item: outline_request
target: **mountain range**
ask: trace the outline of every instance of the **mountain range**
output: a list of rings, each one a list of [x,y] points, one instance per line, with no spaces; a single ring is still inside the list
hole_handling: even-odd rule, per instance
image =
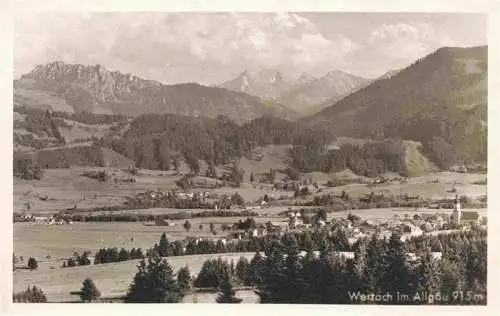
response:
[[[315,78],[304,73],[295,73],[269,69],[262,69],[258,70],[245,71],[232,80],[224,82],[217,86],[233,91],[243,92],[252,95],[257,96],[263,99],[274,101],[304,115],[311,113],[311,111],[318,111],[322,109],[321,105],[328,101],[330,104],[351,93],[357,89],[369,83],[369,80],[338,70],[334,70],[319,78]]]
[[[124,74],[117,71],[111,71],[100,65],[87,66],[75,64],[66,64],[62,62],[55,62],[38,66],[14,82],[14,99],[15,105],[50,109],[58,111],[73,112],[87,112],[135,116],[152,113],[161,114],[169,113],[182,115],[214,117],[225,115],[237,122],[242,122],[266,115],[292,119],[296,116],[293,111],[277,103],[239,92],[230,91],[216,87],[208,87],[193,83],[170,85],[165,85],[155,81],[142,79],[130,74]]]
[[[14,105],[26,108],[51,109],[64,112],[124,114],[132,118],[101,117],[97,120],[117,122],[114,149],[132,159],[136,150],[155,152],[155,147],[149,148],[145,144],[152,140],[159,141],[156,136],[124,134],[129,126],[135,126],[140,132],[145,125],[157,128],[144,133],[161,134],[161,142],[169,142],[175,133],[177,140],[170,150],[183,148],[185,128],[191,131],[198,130],[201,136],[215,124],[214,131],[204,137],[221,148],[233,148],[230,152],[245,152],[257,143],[274,143],[273,133],[280,134],[278,144],[288,144],[281,137],[296,131],[324,131],[327,137],[350,137],[362,139],[398,138],[423,144],[422,150],[441,167],[445,168],[457,158],[463,162],[487,162],[487,46],[466,48],[445,47],[419,59],[406,68],[391,71],[375,80],[368,80],[334,70],[318,80],[299,73],[284,74],[276,70],[246,71],[234,80],[226,82],[217,87],[207,87],[192,83],[168,85],[109,70],[100,65],[90,66],[66,64],[59,62],[38,66],[32,71],[14,82]],[[44,117],[43,112],[35,115],[18,112],[17,130],[14,135],[23,147],[42,148],[80,137],[89,138],[106,138],[110,135],[96,123],[95,127],[74,123],[70,117]],[[215,149],[207,146],[198,156],[225,161],[214,153]],[[245,126],[262,117],[273,117],[281,120],[262,120],[248,132]],[[252,136],[241,137],[241,133],[258,134],[262,141],[255,142]],[[159,113],[183,116],[160,119]],[[299,115],[317,110],[315,114],[296,120]],[[217,121],[204,120],[203,117],[218,118]],[[273,124],[283,126],[277,133]],[[237,87],[245,92],[227,90]],[[50,139],[38,138],[45,133]],[[202,136],[188,140],[193,143]],[[241,125],[242,129],[233,126],[234,123]],[[221,142],[220,137],[231,137]],[[44,118],[44,124],[40,124],[40,117]],[[135,141],[135,148],[128,148]],[[217,135],[216,140],[209,140]]]

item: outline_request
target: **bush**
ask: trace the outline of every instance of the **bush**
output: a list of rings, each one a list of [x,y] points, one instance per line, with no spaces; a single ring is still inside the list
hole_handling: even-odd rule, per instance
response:
[[[187,220],[185,221],[183,226],[186,231],[189,232],[191,228],[191,223]]]
[[[32,257],[31,256],[28,260],[28,261],[27,265],[29,269],[34,270],[38,268],[38,263],[36,259]]]
[[[239,193],[235,192],[231,197],[230,202],[231,200],[231,204],[234,204],[240,206],[244,204],[245,202],[243,198]]]
[[[38,287],[34,286],[31,288],[28,286],[27,290],[13,294],[13,302],[16,303],[47,303],[47,298],[42,290],[37,288]]]

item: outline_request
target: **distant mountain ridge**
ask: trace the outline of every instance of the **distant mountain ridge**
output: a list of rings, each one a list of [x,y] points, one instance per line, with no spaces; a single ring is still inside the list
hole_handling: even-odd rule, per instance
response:
[[[49,64],[37,66],[29,73],[14,82],[14,98],[16,105],[44,108],[51,108],[55,110],[79,112],[84,111],[95,113],[110,113],[137,116],[143,114],[156,113],[161,114],[168,113],[192,116],[216,117],[220,115],[226,115],[236,122],[244,122],[265,115],[275,116],[283,118],[294,118],[294,112],[276,103],[256,97],[215,87],[208,87],[193,83],[172,85],[165,85],[153,80],[145,80],[130,74],[124,74],[117,71],[111,71],[100,65],[87,66],[75,64],[66,64],[62,62],[54,62]]]
[[[338,70],[332,70],[323,77],[311,80],[292,91],[276,101],[292,109],[306,114],[318,112],[328,105],[335,102],[370,83],[370,80]]]
[[[261,98],[278,102],[293,110],[303,114],[308,114],[313,107],[316,111],[323,109],[318,106],[328,100],[337,100],[345,96],[354,91],[358,88],[369,82],[368,80],[339,70],[333,70],[318,79],[303,73],[286,73],[281,71],[269,69],[261,69],[259,70],[245,71],[234,79],[224,82],[217,86],[233,91],[244,92]]]
[[[268,100],[278,100],[295,88],[313,79],[312,77],[304,73],[294,73],[271,69],[253,69],[249,70],[246,70],[235,78],[224,82],[216,86],[232,91],[242,92]]]

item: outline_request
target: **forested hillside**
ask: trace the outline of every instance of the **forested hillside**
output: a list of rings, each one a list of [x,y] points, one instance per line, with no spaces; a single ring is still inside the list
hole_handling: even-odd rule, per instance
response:
[[[309,126],[273,117],[260,117],[240,126],[226,116],[220,116],[214,119],[203,117],[193,117],[169,114],[150,114],[132,118],[126,116],[97,114],[83,112],[75,114],[27,108],[16,108],[16,114],[24,117],[15,122],[14,143],[26,151],[37,152],[37,162],[44,168],[66,168],[72,165],[104,166],[102,148],[107,148],[124,156],[121,160],[124,165],[135,165],[140,168],[165,170],[176,169],[183,160],[195,173],[200,170],[199,160],[203,160],[210,166],[223,165],[248,155],[257,147],[271,145],[289,145],[287,165],[299,171],[308,172],[314,171],[335,172],[348,168],[359,174],[373,176],[389,171],[407,174],[405,147],[402,140],[390,139],[383,141],[360,142],[360,144],[345,142],[332,147],[336,137],[328,129]],[[63,135],[69,130],[76,130],[72,124],[80,124],[87,128],[101,128],[104,134],[100,137],[94,136],[67,142]]]
[[[310,126],[327,126],[331,132],[338,136],[348,136],[362,138],[400,137],[407,140],[413,140],[422,142],[427,153],[442,167],[448,167],[457,162],[477,161],[486,162],[487,151],[487,46],[468,48],[442,48],[423,58],[392,76],[377,80],[365,88],[350,95],[317,114],[302,121]]]

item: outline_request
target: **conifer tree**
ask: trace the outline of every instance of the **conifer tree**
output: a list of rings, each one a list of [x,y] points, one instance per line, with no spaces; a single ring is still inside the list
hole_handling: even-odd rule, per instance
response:
[[[430,248],[426,248],[426,249],[415,272],[416,280],[415,279],[416,289],[416,293],[434,293],[438,292],[441,286],[439,283],[440,280],[439,267],[435,262],[432,257],[431,253]],[[427,303],[422,301],[421,303]]]
[[[367,270],[367,249],[366,244],[364,240],[360,240],[355,251],[355,256],[353,262],[352,261],[353,266],[352,273],[350,281],[350,287],[352,292],[357,291],[366,292],[367,288],[366,280],[367,280],[366,276]]]
[[[390,238],[388,247],[387,258],[388,265],[384,277],[382,284],[382,293],[399,293],[407,295],[412,295],[412,288],[410,271],[406,263],[406,256],[401,239],[401,236],[397,233],[393,233]]]
[[[236,294],[233,288],[233,286],[228,272],[226,272],[223,277],[222,282],[220,286],[220,295],[217,297],[216,302],[219,303],[241,303],[242,299],[236,297],[235,294]]]
[[[366,285],[368,289],[371,293],[381,293],[381,281],[383,277],[383,273],[385,270],[386,263],[384,249],[382,246],[382,242],[378,239],[377,235],[374,234],[369,242],[367,246],[366,269],[365,279]]]
[[[249,266],[247,270],[246,279],[246,285],[257,285],[261,284],[263,280],[264,268],[264,259],[260,253],[261,252],[257,251],[254,256],[251,260]]]
[[[172,266],[165,260],[158,257],[154,258],[149,258],[147,264],[143,259],[138,266],[138,270],[128,291],[125,300],[128,303],[177,303],[181,301],[182,297],[182,292],[177,281],[174,279]]]
[[[179,284],[180,289],[185,292],[191,288],[191,275],[188,266],[185,266],[180,269],[179,270],[177,274],[177,280]]]
[[[189,232],[191,228],[191,223],[187,220],[185,221],[183,226],[186,231]]]
[[[159,255],[163,257],[166,256],[168,256],[169,242],[166,236],[166,233],[163,233],[161,236],[159,243],[158,252],[159,250]]]
[[[97,288],[92,279],[88,278],[83,281],[83,285],[80,292],[80,297],[83,302],[90,302],[100,297],[101,295],[100,291]]]
[[[250,266],[249,260],[244,257],[240,257],[240,258],[237,263],[235,269],[235,274],[238,279],[241,283],[246,283],[248,271]]]

